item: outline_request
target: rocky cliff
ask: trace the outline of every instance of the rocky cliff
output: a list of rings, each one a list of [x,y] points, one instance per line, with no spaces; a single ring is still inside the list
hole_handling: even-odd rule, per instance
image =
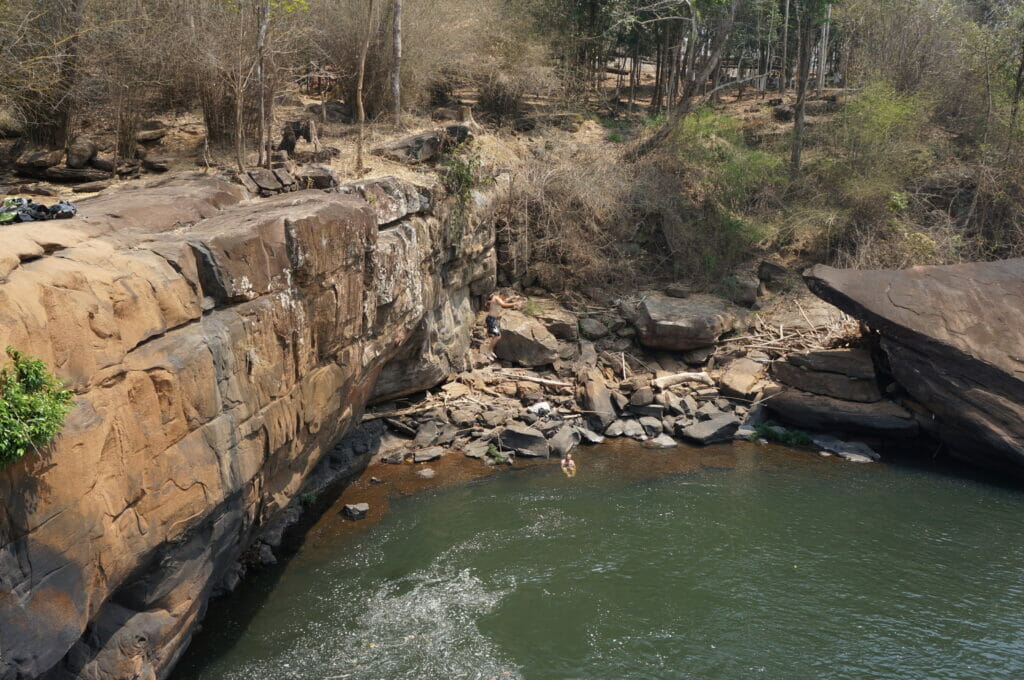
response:
[[[394,180],[343,187],[341,192],[303,192],[252,200],[240,186],[216,178],[184,178],[83,201],[75,221],[6,227],[0,245],[0,347],[8,344],[45,360],[76,392],[76,405],[58,442],[40,455],[31,455],[0,474],[0,678],[162,678],[182,651],[215,586],[233,572],[239,557],[294,500],[306,477],[359,416],[371,395],[385,396],[426,388],[462,366],[472,321],[470,298],[494,285],[493,231],[483,198],[472,209],[473,219],[454,219],[435,207],[430,192]]]
[[[804,274],[811,291],[864,322],[880,335],[895,380],[929,412],[918,417],[921,426],[949,445],[952,454],[973,463],[1024,475],[1024,330],[1021,320],[1024,309],[1024,260],[1018,259],[997,262],[914,268],[902,271],[867,271],[839,270],[819,265]]]

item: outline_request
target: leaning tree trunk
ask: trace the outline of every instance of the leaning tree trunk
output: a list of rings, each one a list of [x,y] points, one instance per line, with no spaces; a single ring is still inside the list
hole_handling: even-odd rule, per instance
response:
[[[794,114],[794,131],[791,154],[790,175],[795,180],[800,172],[803,139],[805,124],[805,113],[811,57],[813,50],[812,41],[815,28],[811,13],[807,12],[802,19],[800,34],[800,46],[798,60],[798,91]]]

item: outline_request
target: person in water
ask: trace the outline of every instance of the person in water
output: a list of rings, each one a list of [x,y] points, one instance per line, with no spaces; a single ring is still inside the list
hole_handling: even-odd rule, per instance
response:
[[[486,358],[492,361],[496,359],[494,348],[501,334],[500,321],[502,310],[514,308],[523,300],[517,296],[508,294],[495,292],[488,299],[488,314],[486,318],[486,330],[488,339],[484,346],[483,353]]]
[[[561,467],[564,474],[568,477],[573,477],[576,473],[576,465],[571,453],[567,453],[561,462]]]

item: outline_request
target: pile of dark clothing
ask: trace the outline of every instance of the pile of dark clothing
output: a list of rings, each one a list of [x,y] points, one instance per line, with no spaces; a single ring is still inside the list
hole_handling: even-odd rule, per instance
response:
[[[19,197],[4,198],[0,206],[0,225],[56,219],[68,219],[76,216],[77,208],[73,203],[66,201],[60,201],[52,206],[48,206],[34,202],[28,199]]]

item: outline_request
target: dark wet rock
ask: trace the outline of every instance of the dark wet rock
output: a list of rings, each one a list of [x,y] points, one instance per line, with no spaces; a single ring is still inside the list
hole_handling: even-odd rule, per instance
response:
[[[386,455],[381,458],[381,462],[388,464],[398,465],[403,463],[407,454],[400,451],[396,451]]]
[[[355,504],[346,504],[343,508],[343,513],[348,519],[355,520],[360,520],[365,518],[369,511],[369,504],[365,503],[357,503]]]
[[[429,448],[417,451],[413,455],[413,463],[425,463],[437,460],[444,455],[444,449],[438,446],[434,446]]]
[[[728,441],[732,439],[740,424],[739,420],[735,416],[727,414],[722,414],[705,421],[696,423],[683,429],[680,434],[687,439],[703,445]]]
[[[804,274],[810,290],[864,322],[882,336],[881,345],[896,381],[935,417],[922,418],[922,426],[948,445],[952,454],[975,464],[1024,474],[1024,356],[1024,325],[1020,322],[1024,308],[1024,259],[937,267],[917,267],[903,271],[847,271],[818,266]]]
[[[551,363],[558,359],[558,341],[539,321],[518,312],[505,312],[501,320],[502,334],[494,349],[499,358],[526,366],[539,366]]]
[[[851,402],[813,394],[790,388],[774,387],[766,391],[766,408],[780,418],[803,428],[818,430],[834,430],[867,434],[911,437],[917,433],[918,425],[913,415],[906,409],[890,401],[881,401],[873,403]]]
[[[537,457],[548,458],[550,454],[550,448],[547,440],[541,432],[531,427],[520,425],[515,425],[505,428],[501,433],[499,439],[504,449],[513,451],[524,457]]]

